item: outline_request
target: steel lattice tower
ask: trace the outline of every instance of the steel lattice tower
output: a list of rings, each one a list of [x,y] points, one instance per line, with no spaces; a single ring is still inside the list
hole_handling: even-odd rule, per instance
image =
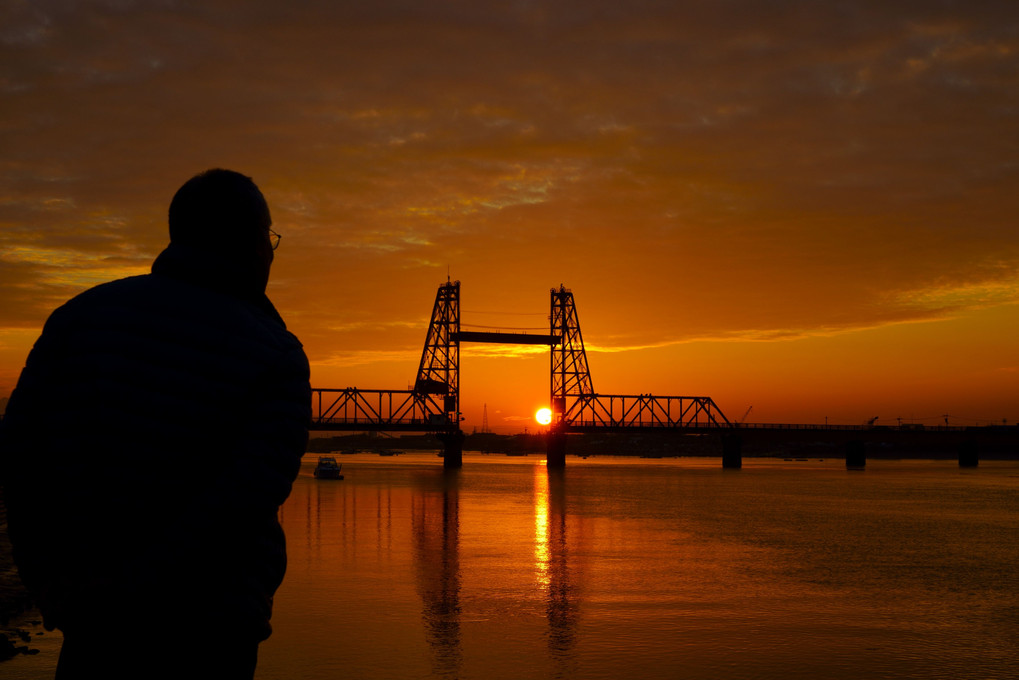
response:
[[[551,289],[551,308],[550,321],[551,335],[560,340],[558,345],[553,345],[551,353],[551,400],[554,423],[562,422],[567,412],[567,397],[593,396],[594,392],[582,337],[581,330],[572,292],[561,285],[559,289]]]
[[[460,416],[459,401],[459,350],[460,312],[459,303],[460,281],[448,282],[438,288],[414,389],[419,394],[435,394],[444,396],[444,413],[450,425],[459,429]]]

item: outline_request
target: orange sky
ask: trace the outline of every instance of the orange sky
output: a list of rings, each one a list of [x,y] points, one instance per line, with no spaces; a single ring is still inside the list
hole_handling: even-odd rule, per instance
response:
[[[860,423],[871,417],[965,424],[1019,420],[1019,135],[1019,10],[1014,2],[578,2],[144,2],[12,0],[0,6],[0,395],[8,394],[49,311],[96,282],[145,271],[166,242],[165,209],[180,183],[209,166],[230,167],[255,177],[270,202],[281,243],[269,292],[292,330],[305,342],[316,387],[406,388],[413,380],[435,291],[448,274],[461,281],[464,323],[506,327],[545,327],[551,287],[564,284],[574,291],[597,392],[711,396],[731,419],[754,407],[747,421]],[[494,346],[464,346],[461,375],[465,430],[480,427],[483,403],[496,431],[520,431],[549,394],[547,351],[516,358]]]

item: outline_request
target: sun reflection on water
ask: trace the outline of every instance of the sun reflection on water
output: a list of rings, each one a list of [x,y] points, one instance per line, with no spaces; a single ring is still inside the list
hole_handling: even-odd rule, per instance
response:
[[[549,484],[546,468],[542,466],[534,466],[534,482],[535,486],[534,499],[534,518],[535,524],[534,557],[535,580],[539,587],[547,591],[550,585],[549,565],[550,559],[549,530]]]

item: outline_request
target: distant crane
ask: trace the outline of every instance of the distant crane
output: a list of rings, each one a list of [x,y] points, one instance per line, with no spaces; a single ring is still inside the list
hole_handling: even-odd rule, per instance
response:
[[[866,425],[868,427],[873,427],[875,423],[879,418],[879,416],[875,416],[867,420]]]
[[[737,425],[742,425],[744,422],[746,418],[750,413],[752,411],[753,405],[751,405],[737,422]]]

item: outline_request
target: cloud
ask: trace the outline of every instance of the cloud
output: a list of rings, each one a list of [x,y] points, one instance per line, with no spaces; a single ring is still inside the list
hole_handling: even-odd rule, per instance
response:
[[[503,422],[512,423],[529,423],[535,420],[533,415],[528,416],[526,415],[511,415],[507,416],[502,416],[501,419]]]
[[[38,325],[52,307],[94,281],[141,271],[166,242],[165,211],[173,192],[188,176],[212,166],[232,167],[252,175],[266,193],[283,239],[270,292],[321,366],[418,359],[407,338],[445,267],[465,282],[464,295],[487,295],[522,309],[531,291],[565,282],[584,296],[583,319],[590,352],[625,352],[697,341],[774,341],[941,318],[963,309],[1012,303],[1019,260],[1015,74],[1019,61],[1014,9],[1007,3],[758,3],[739,0],[525,3],[301,2],[162,2],[63,2],[8,2],[0,11],[0,87],[5,99],[0,125],[0,296],[5,302],[0,325]],[[472,347],[475,356],[517,355],[537,349]],[[345,333],[349,353],[340,357],[331,344],[333,333]]]
[[[927,287],[891,293],[888,296],[890,305],[924,313],[947,314],[970,309],[981,309],[991,306],[1019,304],[1019,267],[1003,266],[1007,270],[1001,278],[969,282],[941,283]]]
[[[416,365],[421,356],[420,350],[414,350],[409,349],[383,350],[371,350],[367,349],[351,350],[346,350],[342,352],[324,356],[310,357],[310,362],[313,366],[324,367],[349,367],[398,362],[409,367]]]
[[[461,345],[461,357],[498,358],[514,358],[538,355],[547,355],[549,351],[549,346],[516,345],[507,344],[503,345]]]

